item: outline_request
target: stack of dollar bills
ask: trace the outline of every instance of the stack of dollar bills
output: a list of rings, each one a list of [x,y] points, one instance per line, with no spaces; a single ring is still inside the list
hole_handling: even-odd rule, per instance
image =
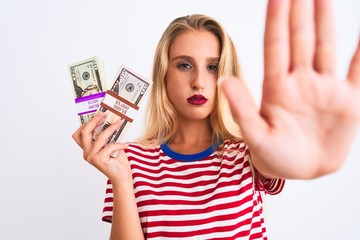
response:
[[[106,90],[104,69],[103,71],[103,65],[97,57],[92,57],[82,61],[69,65],[70,76],[72,80],[73,87],[77,112],[80,119],[81,124],[88,122],[95,115],[97,111],[101,111],[105,113],[105,120],[102,125],[98,126],[93,133],[93,139],[95,140],[98,134],[120,119],[123,121],[121,127],[109,138],[108,143],[113,142],[122,141],[135,117],[146,92],[151,84],[149,80],[125,66],[121,65],[117,73],[114,81],[110,90]]]

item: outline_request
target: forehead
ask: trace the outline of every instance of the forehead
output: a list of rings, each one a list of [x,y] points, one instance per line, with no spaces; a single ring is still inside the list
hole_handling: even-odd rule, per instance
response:
[[[197,56],[202,57],[200,56],[211,57],[220,57],[220,44],[218,38],[212,33],[208,31],[203,30],[201,31],[189,31],[182,33],[176,37],[170,47],[169,51],[169,55],[170,59],[179,55]]]

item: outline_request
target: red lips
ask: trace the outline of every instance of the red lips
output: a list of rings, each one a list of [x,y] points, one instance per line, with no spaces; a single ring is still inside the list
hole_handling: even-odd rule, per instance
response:
[[[207,98],[200,94],[196,94],[187,99],[188,103],[192,104],[193,105],[201,105],[205,104],[208,100]]]

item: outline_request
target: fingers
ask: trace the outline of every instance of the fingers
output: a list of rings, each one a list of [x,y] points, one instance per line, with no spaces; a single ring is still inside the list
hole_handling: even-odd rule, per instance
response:
[[[349,81],[358,86],[360,86],[360,38],[358,44],[358,45],[356,50],[352,58],[348,73],[348,77],[347,75]]]
[[[108,140],[115,131],[117,131],[123,122],[123,120],[119,119],[113,124],[112,124],[98,135],[95,142],[91,143],[91,150],[89,154],[93,154],[98,152],[103,149],[106,144],[107,144]]]
[[[327,0],[315,0],[315,4],[316,36],[316,46],[314,62],[314,69],[321,73],[325,73],[334,74],[335,72],[336,47],[334,23],[334,15],[332,6],[331,1]]]
[[[331,74],[335,72],[335,35],[332,4],[330,0],[269,0],[267,10],[267,14],[265,30],[264,47],[265,77],[280,76],[297,68],[301,68],[314,69],[321,73],[329,73]]]
[[[80,147],[83,148],[84,143],[89,144],[88,142],[91,142],[92,138],[92,131],[103,121],[104,115],[102,112],[98,112],[89,122],[84,124],[79,127],[77,131],[76,130],[72,136],[73,138]]]
[[[83,156],[85,160],[89,161],[97,154],[101,151],[106,157],[106,151],[102,151],[106,145],[110,137],[115,131],[119,129],[123,121],[120,118],[116,123],[112,124],[98,135],[95,142],[92,137],[94,131],[97,127],[102,125],[105,120],[105,116],[103,112],[98,112],[93,118],[92,120],[87,123],[82,125],[73,135],[73,138],[77,143],[83,150]],[[109,159],[111,154],[108,154]]]
[[[313,12],[314,14],[313,0],[295,0],[297,1],[292,1],[290,13],[290,23],[289,27],[290,35],[291,54],[291,58],[290,71],[300,66],[308,68],[312,68],[314,54],[315,42],[315,35],[314,18]]]
[[[265,28],[264,45],[264,60],[265,68],[264,70],[265,78],[272,78],[272,76],[280,76],[288,72],[289,68],[289,33],[288,28],[290,5],[291,1],[287,0],[269,0],[267,8],[266,24]]]
[[[94,152],[94,153],[88,155],[87,162],[93,165],[99,169],[102,169],[102,165],[107,164],[113,157],[112,158],[113,153],[123,150],[127,148],[127,146],[126,144],[118,143],[111,143],[113,144],[109,144],[102,148],[102,150],[98,152]]]
[[[81,125],[73,134],[72,137],[78,145],[78,146],[82,147],[81,140],[81,134],[80,134],[84,126],[85,125]]]
[[[249,144],[252,145],[259,141],[256,138],[260,137],[267,129],[267,125],[265,121],[260,116],[258,107],[252,98],[250,93],[243,82],[236,78],[232,77],[224,77],[219,80],[219,86],[228,100],[232,114],[241,128],[242,134]]]

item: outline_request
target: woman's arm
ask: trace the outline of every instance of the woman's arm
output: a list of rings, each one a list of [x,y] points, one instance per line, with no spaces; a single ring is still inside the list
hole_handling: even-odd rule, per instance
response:
[[[100,111],[93,119],[79,128],[73,135],[74,139],[83,150],[83,156],[86,161],[91,164],[108,177],[112,184],[113,194],[113,212],[111,234],[110,236],[111,240],[130,239],[144,239],[136,204],[133,186],[132,175],[129,162],[124,150],[127,146],[124,144],[117,143],[107,144],[109,137],[121,126],[122,122],[120,121],[111,125],[105,130],[98,135],[94,142],[92,138],[92,133],[96,127],[104,120],[104,114]],[[115,158],[113,153],[117,153]]]
[[[112,184],[113,188],[113,211],[111,232],[110,236],[110,240],[131,239],[136,240],[140,240],[144,239],[144,234],[143,234],[137,209],[133,188],[132,180],[130,177],[129,179],[118,184]]]

